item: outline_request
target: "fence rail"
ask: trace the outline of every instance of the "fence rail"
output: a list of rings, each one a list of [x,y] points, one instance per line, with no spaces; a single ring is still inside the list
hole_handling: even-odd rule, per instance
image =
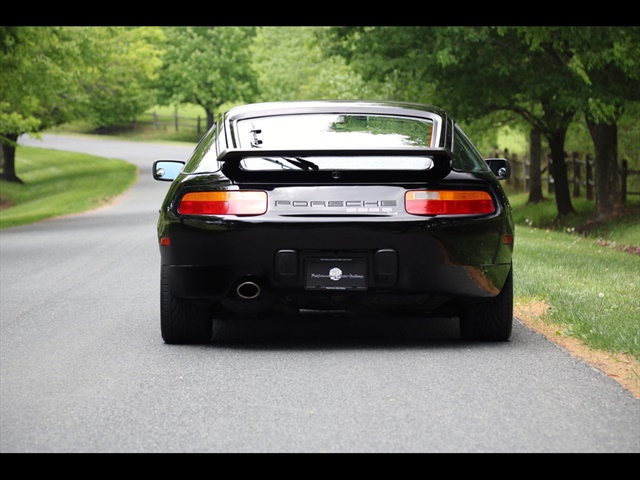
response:
[[[175,132],[182,131],[193,131],[199,134],[204,132],[206,125],[205,119],[199,116],[195,117],[180,116],[178,113],[162,115],[155,112],[145,113],[140,117],[133,121],[133,125],[134,129],[140,126],[152,127],[157,130],[166,130],[172,127]]]
[[[628,181],[629,176],[636,175],[640,178],[640,170],[628,170],[628,164],[627,160],[623,160],[622,163],[621,175],[622,179],[622,190],[621,194],[623,199],[627,199],[627,195],[640,195],[640,189],[640,187],[635,186],[639,189],[638,191],[628,191],[628,184],[627,179]]]
[[[565,158],[569,183],[572,188],[572,196],[577,199],[582,195],[583,189],[588,200],[594,200],[594,161],[590,154],[584,155],[575,152]],[[509,159],[512,171],[511,178],[506,181],[517,190],[528,192],[530,184],[530,164],[526,156],[520,160],[516,154],[509,154],[507,150],[490,155]],[[621,197],[625,203],[628,195],[640,195],[640,170],[629,169],[627,160],[623,160],[619,171],[621,179]],[[550,194],[554,192],[554,181],[551,171],[552,160],[548,154],[542,160],[541,165],[542,179]],[[633,186],[629,189],[630,181]]]

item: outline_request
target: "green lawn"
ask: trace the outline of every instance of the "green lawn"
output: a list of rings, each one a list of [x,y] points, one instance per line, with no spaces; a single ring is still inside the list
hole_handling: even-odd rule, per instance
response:
[[[135,182],[138,174],[136,166],[122,160],[106,159],[85,154],[21,146],[16,151],[16,173],[25,184],[12,183],[0,179],[0,199],[4,207],[0,211],[0,228],[4,228],[31,223],[45,219],[90,210],[107,204],[116,197],[129,189]]]

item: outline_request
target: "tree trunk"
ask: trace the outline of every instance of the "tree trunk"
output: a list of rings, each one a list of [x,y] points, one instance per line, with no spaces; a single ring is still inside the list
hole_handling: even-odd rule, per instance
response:
[[[554,132],[549,135],[548,140],[551,151],[552,166],[551,173],[553,177],[556,202],[558,211],[559,218],[576,212],[572,204],[568,179],[567,167],[565,159],[564,144],[566,133],[566,129],[562,129]]]
[[[17,142],[18,134],[6,134],[5,136],[10,142],[8,143],[2,142],[2,148],[4,160],[2,174],[0,178],[10,182],[23,184],[24,182],[16,175],[15,168],[15,154]]]
[[[542,191],[541,152],[541,131],[535,127],[530,130],[530,160],[529,177],[530,181],[529,186],[529,193],[528,204],[536,204],[544,200]]]
[[[595,157],[594,161],[595,167],[595,209],[593,215],[593,220],[604,220],[614,218],[622,214],[624,209],[621,196],[620,179],[618,168],[618,149],[617,124],[597,123],[587,119],[587,123],[594,145]]]
[[[213,126],[214,122],[214,114],[213,110],[205,109],[207,121],[207,131]]]

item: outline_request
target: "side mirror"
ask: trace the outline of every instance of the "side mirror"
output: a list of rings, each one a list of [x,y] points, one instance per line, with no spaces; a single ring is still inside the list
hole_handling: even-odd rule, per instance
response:
[[[504,180],[510,177],[511,173],[511,169],[509,160],[505,159],[497,158],[490,158],[485,160],[489,167],[496,177],[500,180]]]
[[[181,161],[171,160],[159,160],[154,162],[153,167],[153,177],[155,180],[166,181],[171,181],[175,179],[182,170],[186,162]]]

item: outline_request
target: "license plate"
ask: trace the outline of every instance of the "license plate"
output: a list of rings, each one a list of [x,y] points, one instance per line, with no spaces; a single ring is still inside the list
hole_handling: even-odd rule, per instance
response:
[[[362,291],[367,289],[367,260],[364,258],[332,258],[312,257],[305,260],[305,289],[310,290]]]

